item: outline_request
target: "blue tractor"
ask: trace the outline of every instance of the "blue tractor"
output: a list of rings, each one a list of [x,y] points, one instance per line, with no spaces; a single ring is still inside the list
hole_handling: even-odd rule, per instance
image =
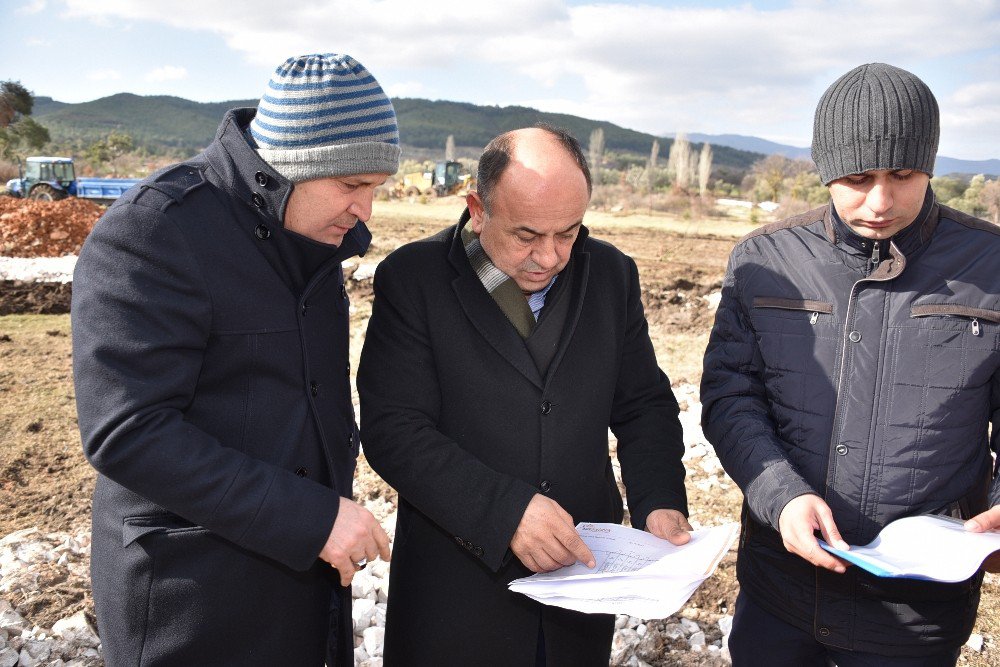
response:
[[[126,179],[76,178],[73,159],[66,157],[37,156],[26,158],[24,167],[19,178],[8,181],[6,185],[7,193],[13,196],[45,201],[54,201],[70,196],[89,199],[102,203],[110,203],[119,197],[128,189],[139,182],[139,179]]]

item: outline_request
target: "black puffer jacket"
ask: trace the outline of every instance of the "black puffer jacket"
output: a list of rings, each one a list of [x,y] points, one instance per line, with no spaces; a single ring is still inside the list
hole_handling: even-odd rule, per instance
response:
[[[918,654],[963,644],[974,622],[982,575],[957,585],[876,578],[851,567],[844,576],[816,568],[785,550],[775,527],[787,501],[809,492],[825,498],[847,543],[866,544],[893,519],[928,512],[968,516],[1000,502],[1000,486],[990,454],[1000,443],[1000,228],[935,203],[931,190],[916,222],[879,247],[880,262],[872,262],[872,241],[854,235],[829,206],[763,228],[745,237],[733,251],[706,357],[701,391],[704,429],[726,469],[744,491],[746,502],[738,565],[740,584],[762,607],[833,646],[876,653]]]

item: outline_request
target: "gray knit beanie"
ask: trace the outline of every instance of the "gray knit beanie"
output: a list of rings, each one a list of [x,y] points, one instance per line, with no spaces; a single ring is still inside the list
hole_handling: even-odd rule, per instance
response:
[[[334,54],[315,54],[290,58],[276,69],[260,102],[250,128],[259,155],[278,172],[294,183],[317,178],[367,173],[394,173],[398,170],[400,151],[396,116],[390,101],[375,78],[357,61],[348,55]]]
[[[913,169],[932,175],[939,139],[939,113],[936,99],[926,84],[910,72],[882,63],[871,63],[857,67],[835,81],[821,97],[815,113],[812,154],[824,185],[843,176],[881,169]]]

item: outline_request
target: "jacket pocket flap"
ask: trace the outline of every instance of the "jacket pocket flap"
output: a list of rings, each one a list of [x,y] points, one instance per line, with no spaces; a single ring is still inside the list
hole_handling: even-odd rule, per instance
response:
[[[816,300],[778,297],[754,297],[752,304],[754,308],[772,308],[792,310],[797,310],[829,314],[833,312],[833,304]]]
[[[199,527],[175,515],[142,515],[125,517],[123,523],[123,547],[127,547],[144,536],[154,533],[163,533],[179,529],[188,530]]]
[[[939,304],[924,304],[911,306],[911,318],[929,316],[954,316],[980,319],[1000,324],[1000,311],[967,306],[959,304],[945,303]]]

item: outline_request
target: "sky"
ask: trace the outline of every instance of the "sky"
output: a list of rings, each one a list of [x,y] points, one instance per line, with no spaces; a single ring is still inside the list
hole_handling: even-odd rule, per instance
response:
[[[0,80],[18,80],[36,95],[76,104],[125,91],[141,95],[172,95],[203,102],[259,98],[272,71],[289,56],[323,52],[347,53],[366,65],[391,97],[414,97],[504,106],[518,105],[594,119],[661,136],[678,132],[751,135],[794,146],[810,145],[813,112],[820,95],[836,78],[861,63],[882,61],[907,69],[922,78],[936,95],[941,111],[940,155],[973,160],[1000,158],[1000,0],[856,0],[680,1],[552,0],[436,1],[366,0],[310,2],[183,0],[0,0]]]

